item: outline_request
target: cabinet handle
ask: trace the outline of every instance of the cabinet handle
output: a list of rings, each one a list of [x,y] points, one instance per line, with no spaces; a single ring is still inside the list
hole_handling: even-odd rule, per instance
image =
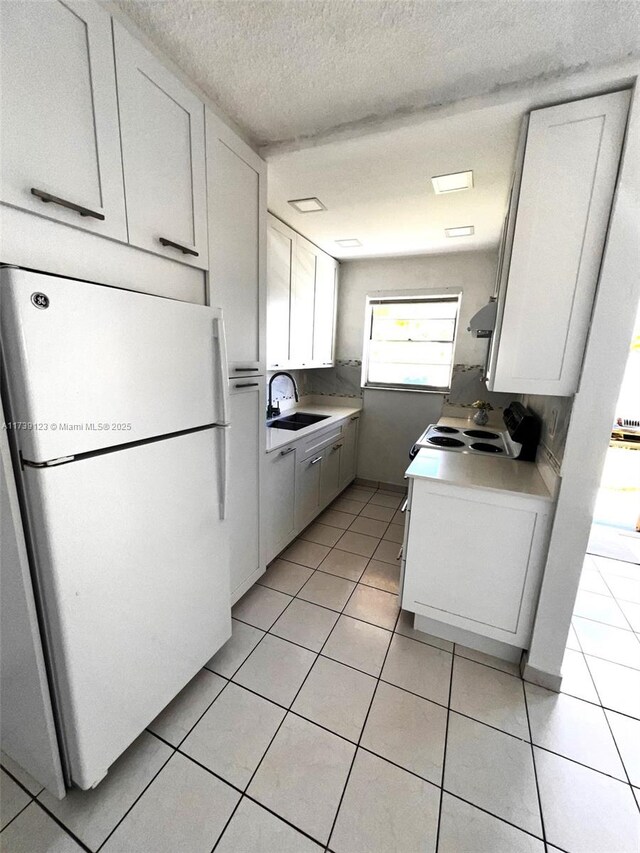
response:
[[[403,550],[404,546],[401,546],[401,547],[396,558],[396,560],[400,560],[403,554]]]
[[[190,248],[177,243],[166,238],[160,237],[159,241],[163,246],[175,248],[185,254],[196,257],[200,256],[198,252]]]
[[[359,416],[352,416],[350,419],[351,422],[355,421],[359,419]]]
[[[285,450],[283,450],[280,452],[280,456],[285,456],[293,452],[295,448],[289,448]]]
[[[251,382],[253,383],[241,383],[234,385],[234,389],[252,387],[259,387],[260,383],[256,382]]]
[[[341,443],[339,444],[337,444],[332,447],[332,450],[335,451],[341,448],[344,445]]]
[[[314,459],[310,461],[310,465],[314,465],[322,460],[322,456],[319,456]]]
[[[89,216],[101,220],[105,220],[105,216],[101,213],[92,210],[77,204],[60,198],[41,190],[35,188],[31,188],[31,193],[45,203],[53,203],[74,211],[84,217]]]
[[[403,503],[401,508],[399,512],[403,513],[407,510],[408,502],[408,497]]]
[[[260,367],[235,367],[234,370],[236,372],[254,372],[259,371]]]

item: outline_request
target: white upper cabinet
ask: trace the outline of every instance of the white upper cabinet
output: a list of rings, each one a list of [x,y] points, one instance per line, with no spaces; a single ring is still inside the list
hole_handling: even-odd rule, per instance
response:
[[[335,309],[337,293],[337,261],[270,214],[268,220],[267,259],[267,365],[269,369],[312,367],[332,366],[335,334]]]
[[[315,287],[318,250],[308,241],[296,234],[296,249],[291,291],[290,340],[290,361],[301,367],[310,366],[313,359],[313,343],[314,321]]]
[[[317,258],[314,305],[313,352],[312,362],[314,366],[331,366],[334,362],[334,332],[338,263],[335,259],[324,253],[320,253]]]
[[[257,375],[264,371],[263,349],[264,327],[262,278],[264,263],[264,227],[266,171],[266,163],[231,132],[214,114],[206,110],[208,208],[209,218],[209,300],[211,305],[221,307],[225,322],[230,376]]]
[[[118,23],[114,20],[114,40],[122,145],[122,152],[130,243],[146,250],[202,268],[208,268],[207,233],[204,104]]]
[[[569,396],[577,392],[581,367],[625,131],[630,92],[622,91],[531,112],[505,293],[498,295],[503,310],[501,326],[495,337],[487,387],[494,391]]]
[[[122,241],[127,238],[110,15],[96,3],[50,0],[46,2],[0,2],[1,48],[1,108],[2,118],[0,171],[1,179],[0,200],[6,204],[80,228]]]
[[[290,316],[291,283],[296,232],[269,214],[267,232],[267,365],[276,368],[288,366],[290,338],[289,334]]]

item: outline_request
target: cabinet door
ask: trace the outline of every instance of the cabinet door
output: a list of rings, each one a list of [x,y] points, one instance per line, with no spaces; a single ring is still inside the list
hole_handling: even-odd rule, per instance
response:
[[[534,111],[530,119],[496,365],[489,387],[496,391],[569,396],[576,392],[618,169],[629,102],[628,90]]]
[[[281,368],[288,365],[290,345],[290,308],[295,232],[269,214],[267,229],[267,364],[269,368]]]
[[[356,474],[359,421],[359,415],[353,415],[343,428],[343,444],[341,452],[340,471],[340,487],[344,488],[355,478]]]
[[[260,483],[261,431],[264,427],[260,382],[235,381],[230,383],[230,395],[229,464],[227,510],[232,556],[230,564],[230,578],[231,598],[233,603],[250,586],[261,573],[259,538],[260,532]]]
[[[324,508],[337,494],[340,489],[340,473],[341,457],[343,446],[343,439],[341,438],[323,451],[323,459],[321,464],[320,489],[320,509]]]
[[[2,202],[70,225],[123,241],[127,241],[110,15],[96,3],[51,0],[45,3],[17,2],[0,2],[0,21],[2,34],[1,67],[1,123],[0,194]],[[46,202],[32,193],[33,189],[88,210],[98,216],[86,215],[52,201]]]
[[[266,171],[264,162],[248,149],[241,152],[232,149],[222,134],[230,136],[217,117],[207,110],[206,115],[207,138],[207,171],[209,234],[209,301],[211,305],[222,308],[225,321],[230,376],[261,372],[261,325],[262,311],[260,282],[261,266],[261,184]]]
[[[451,488],[445,493],[430,492],[427,481],[416,480],[413,485],[402,602],[405,609],[497,639],[517,644],[517,638],[522,637],[522,616],[529,611],[539,567],[539,552],[533,547],[534,533],[544,527],[544,520],[533,507],[511,504],[509,497],[498,497],[478,491],[477,495],[470,495],[468,490]]]
[[[308,241],[296,234],[294,261],[291,292],[290,331],[290,362],[292,366],[302,367],[311,365],[313,357],[314,311],[317,258],[319,250]]]
[[[338,262],[333,258],[322,251],[317,257],[317,270],[315,286],[314,309],[313,358],[313,364],[318,367],[324,367],[334,365],[334,328],[337,282]]]
[[[207,268],[206,190],[204,136],[204,107],[201,101],[176,78],[118,23],[114,21],[114,39],[129,238],[133,245],[197,267]],[[164,239],[179,246],[163,245]]]
[[[300,531],[310,523],[320,510],[320,492],[321,470],[323,459],[322,451],[298,463],[296,467],[295,508],[295,515],[296,531]]]
[[[287,447],[267,455],[264,474],[265,478],[262,527],[265,544],[265,557],[268,564],[292,540],[295,534],[296,458],[295,448]]]

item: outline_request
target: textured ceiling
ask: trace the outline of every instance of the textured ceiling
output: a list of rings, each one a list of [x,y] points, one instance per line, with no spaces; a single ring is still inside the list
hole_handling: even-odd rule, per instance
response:
[[[322,135],[346,125],[397,116],[529,81],[593,67],[640,55],[640,3],[630,0],[359,0],[117,0],[116,4],[260,146]]]

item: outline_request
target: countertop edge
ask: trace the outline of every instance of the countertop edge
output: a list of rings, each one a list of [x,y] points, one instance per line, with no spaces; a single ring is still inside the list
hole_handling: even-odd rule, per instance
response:
[[[297,411],[329,415],[326,419],[303,428],[297,431],[281,430],[274,428],[265,427],[267,431],[267,441],[266,454],[268,455],[280,449],[286,445],[290,445],[338,423],[362,411],[362,406],[328,405],[315,404],[302,404],[287,409],[283,414],[289,414]],[[268,440],[271,434],[271,441]]]

